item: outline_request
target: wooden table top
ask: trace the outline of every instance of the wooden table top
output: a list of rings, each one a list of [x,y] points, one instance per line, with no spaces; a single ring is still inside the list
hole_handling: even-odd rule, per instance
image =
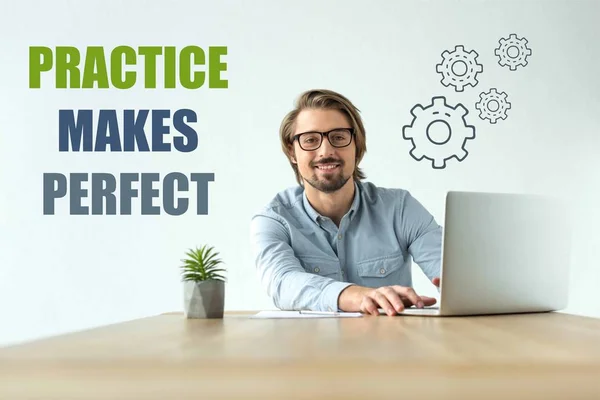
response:
[[[187,320],[181,313],[165,314],[64,335],[0,349],[0,399],[46,398],[72,399],[195,399],[218,398],[307,399],[321,398],[336,399],[400,399],[406,396],[417,399],[436,397],[440,399],[526,399],[600,399],[600,319],[557,313],[438,318],[421,316],[303,319],[250,319],[251,312],[227,312],[224,319]]]

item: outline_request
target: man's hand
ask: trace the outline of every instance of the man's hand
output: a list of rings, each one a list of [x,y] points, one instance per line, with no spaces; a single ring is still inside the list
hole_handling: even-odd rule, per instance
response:
[[[439,288],[440,286],[440,278],[438,277],[434,277],[436,278],[433,278],[432,282],[435,286]]]
[[[339,307],[344,311],[358,311],[375,315],[379,315],[379,308],[383,309],[389,316],[395,315],[399,312],[403,311],[405,307],[409,307],[413,305],[419,308],[426,306],[430,306],[436,303],[436,299],[425,296],[418,296],[413,288],[396,285],[380,287],[375,289],[353,285],[342,291],[338,300]]]

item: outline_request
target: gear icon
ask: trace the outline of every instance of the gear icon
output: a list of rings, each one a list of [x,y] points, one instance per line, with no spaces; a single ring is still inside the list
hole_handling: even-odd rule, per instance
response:
[[[528,42],[526,38],[519,39],[516,34],[512,33],[508,38],[501,38],[499,41],[500,46],[495,49],[495,55],[499,57],[499,66],[509,66],[510,70],[515,71],[519,65],[524,67],[528,64],[527,57],[532,54],[532,50],[526,46]]]
[[[443,61],[436,65],[436,71],[442,75],[441,83],[446,87],[450,85],[454,86],[457,92],[462,92],[465,86],[470,85],[474,87],[478,84],[477,78],[477,74],[483,72],[483,66],[477,63],[478,54],[474,49],[467,53],[462,45],[456,45],[454,51],[451,52],[447,50],[442,53]]]
[[[475,138],[475,127],[467,124],[465,117],[468,113],[467,109],[460,103],[454,107],[447,105],[445,96],[432,97],[432,104],[424,108],[420,103],[416,105],[410,110],[413,117],[411,124],[403,127],[403,138],[412,142],[413,147],[409,153],[416,161],[420,161],[424,158],[431,160],[433,169],[442,169],[446,167],[446,161],[454,157],[462,162],[467,157],[468,153],[465,147],[467,140]]]
[[[479,94],[480,100],[475,105],[476,109],[480,111],[479,117],[482,119],[487,119],[494,125],[498,119],[506,119],[507,117],[506,112],[511,108],[511,104],[507,100],[507,94],[504,92],[498,93],[496,88],[491,88],[489,92],[483,92]]]

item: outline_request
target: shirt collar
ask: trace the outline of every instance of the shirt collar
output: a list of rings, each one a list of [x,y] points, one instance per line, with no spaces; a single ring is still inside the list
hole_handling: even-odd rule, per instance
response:
[[[349,211],[350,212],[349,217],[351,221],[356,214],[359,208],[361,195],[360,194],[360,185],[355,180],[355,189],[354,198]]]
[[[320,225],[320,219],[325,218],[317,212],[311,205],[308,200],[306,195],[306,191],[304,189],[303,194],[303,204],[306,211],[310,218],[316,223]],[[353,201],[349,210],[349,217],[351,221],[356,214],[356,213],[360,204],[360,187],[355,180],[355,190],[354,197]]]

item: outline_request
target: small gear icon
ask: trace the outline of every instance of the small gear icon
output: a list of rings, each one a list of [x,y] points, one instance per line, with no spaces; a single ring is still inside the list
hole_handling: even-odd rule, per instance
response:
[[[499,41],[500,46],[495,49],[495,55],[499,57],[499,66],[507,66],[514,72],[520,65],[524,67],[528,64],[527,57],[532,54],[532,50],[526,46],[528,42],[526,38],[519,39],[516,34],[510,34],[509,38],[501,38]]]
[[[411,124],[403,127],[403,138],[412,142],[413,147],[409,153],[416,161],[420,161],[424,158],[431,160],[433,169],[442,169],[446,167],[446,161],[454,157],[462,161],[469,155],[465,147],[467,140],[475,138],[475,127],[467,125],[465,117],[468,113],[467,109],[460,103],[454,107],[447,105],[445,96],[432,97],[432,104],[424,108],[420,103],[416,105],[410,110],[413,117]]]
[[[451,52],[447,50],[442,53],[443,61],[436,65],[436,71],[442,75],[441,83],[446,87],[450,85],[454,86],[457,92],[462,92],[465,86],[470,85],[474,87],[478,84],[477,78],[477,74],[483,72],[483,66],[477,63],[478,54],[474,49],[467,53],[462,45],[456,45],[454,51]]]
[[[479,94],[480,100],[475,105],[476,109],[480,111],[479,117],[482,119],[487,119],[494,125],[498,119],[506,119],[507,117],[506,112],[511,108],[511,104],[507,100],[507,94],[504,92],[498,93],[496,88],[491,88],[489,92],[483,92]]]

